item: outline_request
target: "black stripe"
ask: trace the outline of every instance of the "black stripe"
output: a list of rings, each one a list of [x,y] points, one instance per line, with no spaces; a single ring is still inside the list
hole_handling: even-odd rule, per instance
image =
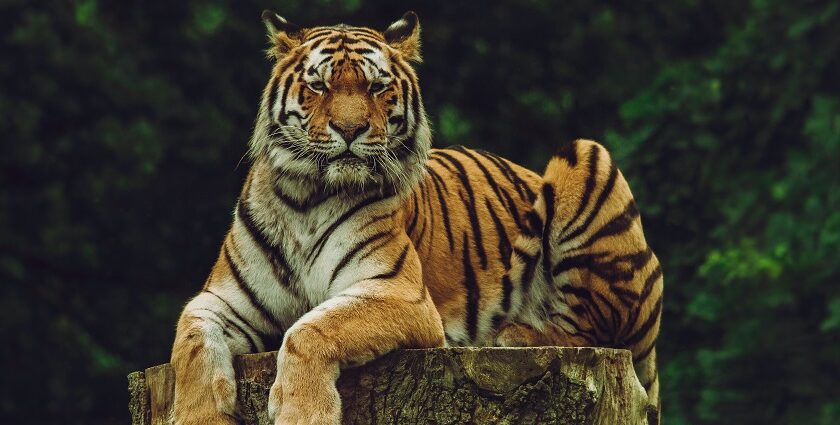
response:
[[[482,173],[493,191],[498,198],[502,197],[500,189],[495,180],[485,166],[470,151],[462,146],[457,146],[452,149],[457,151],[470,158],[476,165]]]
[[[581,268],[594,269],[593,265],[597,259],[606,257],[609,253],[585,253],[564,258],[557,263],[554,267],[552,273],[554,276],[572,269]]]
[[[523,294],[527,294],[529,291],[531,283],[532,283],[537,259],[524,251],[517,247],[514,247],[513,252],[524,262],[524,267],[520,278],[521,282],[521,289]]]
[[[592,293],[601,303],[604,306],[609,310],[610,321],[612,326],[608,327],[608,334],[614,338],[616,334],[620,327],[620,321],[621,317],[619,311],[611,301],[605,296],[596,290],[593,290]]]
[[[274,192],[276,197],[287,206],[299,213],[304,213],[320,205],[335,196],[336,192],[331,192],[325,193],[319,190],[318,190],[313,193],[305,200],[299,201],[291,197],[284,192],[283,192],[281,184],[274,184]]]
[[[280,78],[278,77],[274,77],[269,84],[269,94],[267,108],[268,114],[271,122],[275,122],[276,118],[273,114],[273,107],[277,100],[279,82]]]
[[[364,34],[374,38],[380,38],[381,36],[380,34],[372,30],[371,30],[364,28],[354,28],[349,32],[352,34],[357,36],[360,34]]]
[[[278,330],[282,330],[282,327],[273,315],[269,313],[265,306],[261,303],[242,276],[238,267],[231,257],[229,250],[228,245],[224,243],[224,255],[231,271],[236,284],[239,288],[246,296],[254,309],[258,311],[264,320]]]
[[[655,369],[653,378],[650,379],[648,383],[643,384],[643,388],[644,388],[646,392],[649,392],[654,383],[657,381],[658,377],[658,371],[659,370]]]
[[[529,185],[523,180],[519,176],[512,168],[507,160],[491,152],[483,150],[475,150],[496,165],[496,166],[508,179],[512,183],[522,199],[526,199],[530,202],[533,203],[536,197],[536,195],[531,189]]]
[[[310,42],[318,37],[332,34],[337,30],[331,29],[322,29],[318,30],[314,30],[310,33],[307,36],[307,42]]]
[[[289,96],[289,91],[293,82],[295,76],[291,72],[287,77],[284,83],[284,87],[283,96],[281,100],[281,107],[279,116],[278,121],[282,124],[286,122],[285,118],[286,112],[287,100]]]
[[[399,70],[402,74],[401,87],[404,95],[403,100],[405,102],[404,109],[407,110],[410,106],[412,115],[410,117],[406,113],[406,118],[411,124],[410,132],[414,134],[421,118],[420,103],[420,92],[415,80],[412,78],[412,74],[409,70],[409,66],[400,61],[392,61],[398,71]],[[408,94],[411,98],[410,105],[409,104]],[[406,82],[408,83],[408,87],[406,87]]]
[[[448,243],[450,252],[454,252],[454,238],[452,232],[449,214],[449,210],[443,194],[443,190],[446,186],[442,178],[431,168],[427,168],[429,173],[431,176],[442,212],[442,219],[446,233]]]
[[[562,159],[566,161],[571,167],[575,167],[577,164],[577,140],[575,140],[562,146],[557,150],[554,156]]]
[[[399,125],[405,122],[404,115],[395,115],[388,118],[388,123],[394,125]]]
[[[549,317],[553,320],[558,317],[575,329],[574,334],[583,336],[594,344],[596,340],[591,334],[592,329],[583,329],[580,324],[576,319],[569,316],[565,313],[559,313],[555,312],[550,314]],[[585,313],[579,305],[575,307],[578,307],[582,313]],[[572,308],[573,312],[576,309]]]
[[[515,203],[510,195],[506,190],[502,189],[502,195],[506,202],[508,211],[510,216],[514,221],[521,234],[527,234],[527,226],[523,224],[520,216],[519,211]]]
[[[554,313],[550,314],[550,318],[560,317],[566,322],[576,329],[574,335],[583,337],[587,341],[587,345],[594,346],[598,345],[598,338],[592,334],[592,329],[582,329],[577,321],[563,313]],[[576,308],[572,308],[572,311],[576,314],[581,314],[585,312],[579,304]],[[576,312],[575,310],[581,310],[580,312]]]
[[[491,325],[492,329],[496,330],[500,328],[501,324],[505,321],[506,317],[503,315],[499,315],[497,314],[492,317],[491,321]]]
[[[240,198],[238,201],[237,210],[237,215],[245,227],[251,237],[260,247],[268,256],[274,249],[273,244],[269,242],[265,234],[261,232],[253,218],[247,203],[244,199]]]
[[[407,122],[416,121],[416,116],[414,117],[410,116],[408,108],[409,106],[408,101],[409,103],[408,94],[408,82],[405,80],[401,80],[400,83],[402,95],[403,107],[405,114]],[[406,126],[403,131],[395,135],[397,136],[402,135],[409,131],[408,126]]]
[[[320,254],[325,244],[333,232],[342,224],[361,209],[383,199],[380,195],[374,195],[363,200],[347,211],[331,224],[321,235],[314,245],[312,250],[306,258],[307,263],[311,266]]]
[[[639,211],[634,201],[632,199],[622,212],[613,218],[590,237],[584,245],[588,246],[601,238],[619,235],[629,230],[636,218],[639,217]]]
[[[424,179],[420,184],[420,191],[423,202],[422,204],[427,208],[423,218],[423,225],[416,243],[416,247],[420,248],[427,228],[429,230],[429,238],[433,244],[434,238],[434,219],[435,215],[432,212],[429,193],[428,182]]]
[[[546,217],[543,224],[542,238],[541,242],[542,246],[542,267],[544,281],[548,286],[552,282],[551,265],[551,261],[552,254],[551,250],[552,244],[550,240],[550,233],[555,212],[555,197],[554,187],[548,183],[544,183],[542,187],[542,195],[546,211]]]
[[[485,198],[485,206],[491,217],[496,229],[496,233],[498,237],[498,247],[500,259],[506,270],[510,268],[511,245],[504,226],[492,206],[490,202],[489,198]]]
[[[394,154],[400,161],[404,161],[408,156],[412,154],[416,154],[415,150],[417,142],[416,135],[412,134],[411,136],[394,148]]]
[[[472,187],[467,177],[467,173],[462,163],[452,156],[447,153],[441,151],[437,151],[438,154],[449,161],[458,171],[456,174],[467,193],[468,199],[465,205],[470,219],[476,250],[483,270],[487,268],[487,257],[483,244],[480,223],[477,217],[475,195]]]
[[[421,118],[420,105],[420,92],[414,80],[410,81],[412,92],[412,106],[413,117],[412,128],[411,132],[414,133],[416,130]]]
[[[635,332],[624,340],[624,347],[631,347],[642,340],[652,329],[659,320],[662,304],[661,296],[656,302],[653,308],[650,312],[647,319],[645,321],[641,326],[637,328]]]
[[[255,341],[250,334],[245,331],[242,327],[235,322],[227,318],[212,310],[206,308],[203,308],[192,311],[205,311],[210,313],[221,320],[225,324],[219,324],[226,332],[226,328],[232,327],[236,330],[243,336],[247,339],[249,346],[249,353],[253,353],[258,351],[258,347]]]
[[[452,166],[445,162],[441,159],[434,155],[440,155],[442,151],[440,150],[436,150],[432,152],[429,159],[436,162],[452,174],[456,174],[456,171]]]
[[[358,261],[360,262],[367,258],[374,253],[379,249],[391,242],[393,238],[389,238],[383,240],[375,245],[371,246],[365,253],[360,256]]]
[[[645,302],[652,291],[655,282],[659,280],[660,277],[662,277],[662,271],[661,266],[657,264],[654,269],[645,281],[643,289],[640,293],[639,298],[640,302]]]
[[[564,227],[560,230],[559,234],[564,235],[571,225],[576,222],[588,204],[595,187],[596,183],[597,162],[599,153],[597,146],[593,146],[589,154],[589,163],[588,174],[581,200],[576,210]],[[560,242],[567,240],[567,238],[563,238]],[[599,211],[593,211],[594,215]]]
[[[639,361],[643,360],[648,357],[648,356],[656,346],[656,340],[653,340],[650,345],[644,349],[638,352],[638,354],[634,355],[633,358],[634,363],[638,363]]]
[[[512,283],[508,274],[505,274],[502,279],[502,283],[503,295],[501,303],[502,308],[504,312],[508,312],[510,308],[511,302],[511,296],[513,288]]]
[[[409,248],[409,244],[406,244],[403,248],[401,253],[394,265],[388,272],[375,275],[368,279],[391,279],[397,276],[402,270]]]
[[[358,42],[359,43],[367,45],[371,47],[372,48],[381,50],[380,41],[374,38],[363,36],[357,36]]]
[[[361,241],[356,243],[352,249],[347,252],[337,265],[334,270],[329,281],[329,287],[331,287],[336,278],[343,269],[357,253],[370,244],[389,235],[393,235],[390,230],[378,232]]]
[[[466,230],[463,234],[463,257],[464,283],[466,291],[466,325],[471,341],[475,341],[477,336],[478,317],[479,301],[480,297],[479,288],[474,269],[473,269],[470,256],[469,243]]]
[[[305,86],[302,85],[298,87],[298,91],[297,102],[299,106],[300,106],[302,110],[308,109],[304,107],[305,97],[306,91]],[[299,77],[299,82],[304,82],[302,73]],[[302,121],[301,117],[298,118]]]
[[[632,326],[635,324],[641,309],[641,307],[647,300],[653,289],[655,283],[661,278],[662,274],[661,266],[658,263],[652,272],[645,280],[642,290],[638,296],[637,302],[620,334],[623,338],[624,335],[632,330]]]
[[[563,237],[559,243],[571,240],[578,236],[587,230],[595,218],[601,211],[603,205],[607,198],[612,192],[618,173],[617,167],[611,161],[610,169],[610,173],[607,181],[599,196],[589,214],[582,224],[573,231]],[[594,241],[594,239],[590,239],[590,241]]]
[[[626,307],[630,307],[639,299],[639,295],[631,289],[618,286],[613,286],[611,289],[619,300]]]
[[[309,71],[308,71],[309,75],[313,75],[316,74],[319,68],[328,62],[330,62],[333,58],[328,56],[328,57],[323,58],[319,63],[309,68]]]
[[[616,256],[605,261],[600,261],[609,255],[609,253],[603,252],[597,252],[580,254],[564,258],[555,265],[552,271],[552,275],[556,276],[561,273],[576,268],[584,268],[611,284],[618,282],[631,280],[634,276],[635,272],[643,268],[652,257],[652,252],[649,248],[638,252],[622,256]]]
[[[427,164],[427,168],[426,168],[428,172],[435,182],[439,183],[439,184],[443,189],[448,190],[446,184],[444,180],[438,173],[435,169],[431,167]]]
[[[208,289],[203,291],[214,296],[221,301],[234,316],[238,320],[244,325],[249,328],[256,337],[262,342],[263,337],[261,333],[257,330],[242,316],[241,316],[231,304],[223,298],[211,290]]]
[[[297,287],[297,277],[288,262],[281,248],[275,246],[268,240],[266,236],[258,227],[254,219],[250,210],[249,203],[240,198],[238,202],[237,211],[237,215],[248,232],[250,237],[261,249],[271,265],[276,278],[278,282],[293,293],[298,299],[304,299]]]
[[[574,295],[579,303],[580,303],[587,312],[589,317],[592,319],[591,322],[601,334],[609,334],[609,327],[607,324],[607,320],[598,304],[593,297],[592,292],[585,288],[571,285],[564,285],[559,289],[565,294]]]
[[[419,207],[417,199],[417,192],[412,190],[412,195],[413,211],[414,213],[410,222],[405,232],[410,236],[412,236],[419,218]]]
[[[543,225],[543,221],[541,217],[533,210],[529,210],[525,215],[525,220],[527,224],[524,234],[528,236],[537,236],[542,233]]]

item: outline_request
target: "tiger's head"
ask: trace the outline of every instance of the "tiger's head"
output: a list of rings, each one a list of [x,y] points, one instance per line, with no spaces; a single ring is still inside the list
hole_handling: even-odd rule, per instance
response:
[[[263,96],[250,149],[253,156],[266,159],[283,177],[307,179],[326,189],[347,191],[366,190],[378,187],[400,193],[413,186],[423,174],[430,144],[431,135],[412,63],[420,63],[420,29],[417,15],[410,11],[382,32],[366,28],[341,25],[326,27],[300,28],[273,12],[265,11],[262,16],[270,39],[269,58],[275,62]]]

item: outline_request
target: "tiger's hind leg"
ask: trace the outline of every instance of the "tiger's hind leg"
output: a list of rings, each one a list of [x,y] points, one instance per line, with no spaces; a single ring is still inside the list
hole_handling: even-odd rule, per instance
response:
[[[547,166],[539,193],[528,216],[529,231],[517,237],[511,262],[511,279],[521,291],[521,306],[512,321],[530,325],[503,329],[496,338],[499,343],[538,345],[549,343],[576,346],[583,345],[622,348],[631,350],[639,382],[646,388],[652,404],[658,404],[659,385],[657,376],[655,348],[661,316],[663,283],[661,266],[645,240],[639,213],[628,184],[605,148],[596,142],[578,139],[560,149]]]
[[[547,346],[578,347],[591,345],[585,338],[568,332],[557,325],[552,323],[544,324],[542,331],[530,325],[522,323],[509,323],[501,326],[495,337],[494,345],[500,347],[524,347]]]

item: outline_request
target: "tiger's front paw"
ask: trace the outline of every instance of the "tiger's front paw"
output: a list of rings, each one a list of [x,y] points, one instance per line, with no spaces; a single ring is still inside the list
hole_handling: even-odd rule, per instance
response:
[[[186,385],[176,387],[172,418],[173,425],[237,425],[239,414],[236,402],[236,383],[230,374],[223,370],[218,370],[210,380],[209,398],[204,388]]]
[[[278,366],[278,375],[269,392],[268,408],[269,418],[274,418],[274,425],[339,425],[341,421],[341,405],[340,396],[335,385],[338,367],[308,365],[294,360],[289,361],[281,354]]]
[[[235,417],[217,412],[213,412],[208,414],[189,414],[182,418],[174,418],[173,423],[175,425],[237,425],[239,423]]]
[[[274,425],[339,425],[341,421],[341,408],[339,395],[333,384],[320,388],[302,388],[296,391],[284,391],[282,384],[274,383],[269,394],[269,417],[274,417]]]

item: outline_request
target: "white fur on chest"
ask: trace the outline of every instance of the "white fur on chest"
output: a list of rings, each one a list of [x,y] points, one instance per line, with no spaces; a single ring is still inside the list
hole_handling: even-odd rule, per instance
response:
[[[362,236],[370,231],[364,227],[372,215],[381,214],[394,208],[396,199],[378,200],[365,205],[352,215],[345,216],[368,198],[348,200],[340,196],[334,196],[303,212],[290,207],[271,193],[257,189],[253,189],[249,200],[252,215],[267,238],[286,262],[292,273],[289,282],[279,282],[270,262],[257,244],[250,240],[245,243],[250,255],[244,256],[249,265],[249,278],[261,298],[267,300],[271,310],[286,322],[295,320],[302,314],[367,276],[382,272],[386,266],[370,259],[363,261],[346,261],[340,273],[336,272],[337,267],[356,245]],[[237,233],[246,236],[244,232]]]

